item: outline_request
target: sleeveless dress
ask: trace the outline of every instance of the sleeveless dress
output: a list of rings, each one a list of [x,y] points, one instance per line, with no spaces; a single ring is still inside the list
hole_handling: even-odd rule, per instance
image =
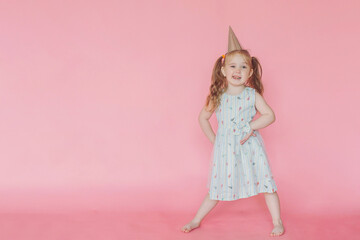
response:
[[[256,113],[255,104],[255,89],[247,87],[240,94],[234,95],[230,95],[224,92],[221,97],[221,102],[219,106],[215,111],[218,123],[218,127],[214,144],[212,150],[208,176],[207,187],[209,190],[210,199],[216,200],[229,201],[250,197],[265,192],[271,193],[277,191],[277,187],[273,178],[262,137],[256,129],[253,133],[257,136],[251,136],[242,146],[240,142],[246,134],[246,123],[251,122]]]

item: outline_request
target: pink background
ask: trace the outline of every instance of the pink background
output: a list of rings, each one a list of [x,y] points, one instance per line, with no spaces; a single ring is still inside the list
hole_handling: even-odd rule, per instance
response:
[[[197,119],[209,90],[211,73],[215,59],[225,53],[227,48],[228,25],[232,26],[242,45],[259,58],[263,68],[264,97],[275,113],[277,122],[260,131],[263,136],[280,198],[282,211],[289,213],[327,213],[332,214],[359,213],[360,185],[360,145],[359,82],[360,31],[358,26],[360,3],[355,1],[187,1],[50,1],[0,1],[0,210],[12,212],[36,212],[88,210],[117,211],[182,211],[195,212],[206,193],[206,181],[212,145],[203,133]],[[226,204],[229,209],[243,208],[266,209],[262,194],[258,196]],[[216,119],[214,114],[211,121],[216,132]]]

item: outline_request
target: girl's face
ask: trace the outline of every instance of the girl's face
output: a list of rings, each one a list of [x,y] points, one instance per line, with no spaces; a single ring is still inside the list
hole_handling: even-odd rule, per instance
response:
[[[250,69],[250,67],[246,62],[242,55],[238,54],[236,54],[231,57],[227,59],[226,60],[225,66],[222,67],[221,70],[224,76],[226,76],[228,83],[234,86],[239,86],[244,85],[251,76],[253,73],[253,69]]]

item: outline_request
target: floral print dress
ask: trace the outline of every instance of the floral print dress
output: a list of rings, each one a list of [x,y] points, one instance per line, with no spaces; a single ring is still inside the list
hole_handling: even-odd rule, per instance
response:
[[[215,111],[218,123],[218,128],[215,141],[211,155],[207,185],[209,191],[210,199],[216,200],[229,201],[253,196],[265,192],[271,193],[278,191],[271,171],[262,137],[256,129],[254,132],[257,136],[251,136],[242,146],[240,142],[247,133],[248,122],[251,122],[256,113],[255,104],[255,89],[247,87],[241,93],[236,95],[222,94],[220,106]]]

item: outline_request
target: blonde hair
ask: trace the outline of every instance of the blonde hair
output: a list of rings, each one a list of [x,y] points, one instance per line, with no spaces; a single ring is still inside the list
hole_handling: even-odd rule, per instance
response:
[[[246,86],[253,88],[260,94],[262,95],[264,90],[263,85],[261,81],[262,72],[262,68],[257,58],[249,54],[248,50],[242,49],[244,50],[236,50],[226,53],[225,56],[224,61],[222,61],[223,56],[220,56],[216,61],[213,70],[211,79],[210,92],[206,99],[206,103],[205,105],[207,109],[210,105],[210,109],[208,111],[213,112],[220,104],[220,99],[222,94],[227,90],[228,84],[226,78],[221,71],[221,67],[225,66],[225,63],[227,58],[236,54],[239,54],[244,57],[245,60],[250,67],[250,69],[253,69],[253,73],[246,83]]]

